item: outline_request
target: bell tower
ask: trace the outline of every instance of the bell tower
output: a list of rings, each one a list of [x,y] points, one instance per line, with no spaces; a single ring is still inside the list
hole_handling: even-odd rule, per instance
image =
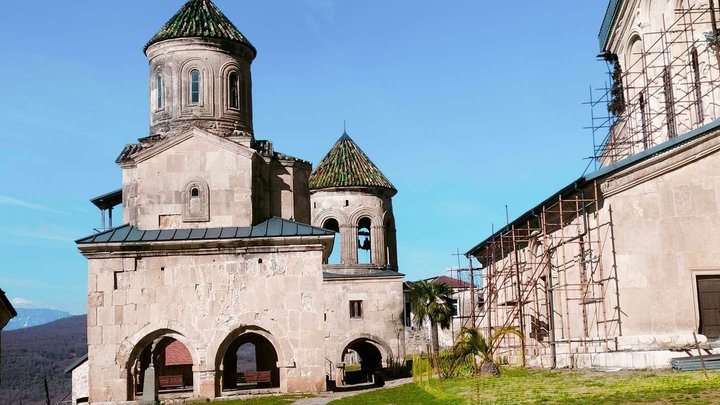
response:
[[[225,15],[209,0],[190,0],[163,27],[147,44],[144,50],[150,65],[150,129],[152,135],[171,136],[185,131],[191,127],[196,127],[223,137],[233,136],[249,147],[253,142],[251,64],[256,56],[256,49]]]
[[[340,249],[340,255],[335,254],[330,258],[335,258],[336,262],[329,261],[328,264],[337,264],[346,267],[367,267],[394,270],[398,270],[395,220],[393,212],[392,198],[398,191],[346,132],[344,133],[321,161],[312,173],[309,180],[311,195],[312,225],[339,232],[339,247],[337,243],[333,250]]]

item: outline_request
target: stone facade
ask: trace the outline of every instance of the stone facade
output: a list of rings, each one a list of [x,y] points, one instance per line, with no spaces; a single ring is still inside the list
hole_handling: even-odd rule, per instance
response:
[[[717,348],[720,329],[720,287],[720,257],[716,248],[720,242],[715,231],[720,224],[719,182],[720,156],[720,122],[713,113],[713,92],[688,93],[688,81],[696,77],[675,73],[663,92],[650,93],[658,99],[644,99],[650,109],[668,106],[669,94],[686,94],[673,105],[680,114],[669,115],[673,107],[645,122],[655,130],[625,144],[627,157],[616,153],[620,147],[615,140],[644,134],[633,130],[639,115],[620,114],[601,158],[605,168],[585,175],[468,252],[482,263],[488,309],[480,321],[485,330],[509,324],[523,329],[528,364],[546,367],[588,367],[669,368],[669,358],[686,356],[686,349]],[[654,2],[642,1],[610,2],[616,6],[604,50],[617,56],[627,75],[622,77],[629,111],[638,107],[640,93],[648,87],[633,87],[631,82],[639,76],[654,77],[655,66],[635,61],[654,54],[637,51],[635,45],[662,29],[663,22],[687,14],[688,2]],[[711,30],[706,3],[690,1],[697,26],[686,32],[691,41],[678,41],[667,48],[680,60],[688,54],[688,47],[694,47],[702,56],[701,76],[717,68],[717,59],[702,33]],[[510,362],[520,362],[520,341],[509,338],[502,343],[501,358]],[[703,94],[693,101],[692,95]]]
[[[406,353],[402,322],[403,315],[402,277],[355,277],[349,276],[343,278],[326,280],[323,284],[326,321],[325,332],[326,351],[325,356],[332,371],[331,378],[341,384],[343,368],[348,361],[345,357],[348,349],[359,352],[363,358],[361,343],[370,342],[380,353],[384,366],[390,365],[391,361],[403,360]],[[362,315],[358,317],[349,317],[351,301],[362,301]]]
[[[371,265],[378,268],[397,268],[397,254],[394,241],[395,233],[391,195],[387,190],[359,189],[336,189],[324,190],[312,190],[312,223],[316,226],[327,227],[329,220],[336,220],[339,226],[340,263],[330,263],[344,265]],[[359,257],[358,244],[363,242],[363,235],[357,235],[360,228],[359,224],[363,218],[368,218],[370,225],[368,238],[370,242],[368,258]]]
[[[88,402],[89,394],[89,364],[86,357],[78,364],[72,366],[70,370],[66,370],[66,373],[71,372],[71,377],[72,387],[71,400],[73,405],[80,403],[84,403]]]
[[[662,1],[640,0],[621,1],[611,0],[600,37],[603,54],[607,60],[618,62],[615,77],[615,89],[622,99],[616,97],[613,109],[616,119],[611,128],[609,140],[600,149],[600,163],[607,166],[634,154],[639,153],[720,118],[716,100],[720,95],[716,70],[718,61],[713,43],[706,38],[706,34],[713,32],[709,3],[705,0],[682,0]]]
[[[87,382],[90,403],[136,403],[142,399],[216,398],[256,392],[318,392],[326,389],[326,381],[343,384],[345,355],[358,356],[368,369],[376,370],[404,353],[404,339],[398,332],[403,309],[402,274],[398,273],[391,196],[397,191],[363,185],[343,190],[310,189],[311,163],[276,152],[271,141],[256,141],[252,124],[250,66],[256,51],[210,0],[190,0],[145,48],[150,63],[151,135],[125,147],[117,161],[123,171],[122,196],[124,225],[77,241],[80,252],[88,259],[88,341]],[[347,214],[368,220],[373,262],[361,265],[355,257],[340,265],[327,265],[333,246],[333,228],[329,232],[315,207],[333,207],[340,197]],[[174,376],[165,364],[165,348],[179,340],[192,356],[192,384]],[[253,346],[257,372],[239,371],[238,351],[247,345]],[[344,245],[334,249],[358,248],[343,230]],[[359,148],[351,150],[370,162]],[[203,20],[202,27],[187,22]]]

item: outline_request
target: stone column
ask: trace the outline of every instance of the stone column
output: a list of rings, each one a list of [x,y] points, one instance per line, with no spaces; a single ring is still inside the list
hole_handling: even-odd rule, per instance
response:
[[[357,226],[348,225],[342,226],[341,224],[340,229],[341,260],[342,264],[354,264],[358,262],[357,253]]]
[[[219,373],[214,370],[204,370],[200,367],[194,366],[193,370],[194,393],[195,397],[212,399],[221,395],[220,394],[216,387],[221,385],[223,381],[220,381]]]
[[[382,266],[386,266],[386,248],[384,226],[373,225],[371,228],[371,263],[375,265]]]
[[[144,375],[143,391],[142,402],[144,404],[154,404],[158,401],[158,396],[156,376],[154,365],[151,360],[149,367],[145,370]]]

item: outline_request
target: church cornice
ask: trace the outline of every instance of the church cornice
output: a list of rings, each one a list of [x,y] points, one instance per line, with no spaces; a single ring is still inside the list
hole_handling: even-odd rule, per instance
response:
[[[123,168],[131,168],[180,144],[192,138],[198,138],[210,143],[218,147],[232,152],[247,158],[251,158],[256,155],[256,151],[239,143],[226,139],[205,131],[198,128],[193,128],[184,133],[170,137],[165,138],[155,143],[146,146],[142,144],[128,145],[118,159],[118,164]]]

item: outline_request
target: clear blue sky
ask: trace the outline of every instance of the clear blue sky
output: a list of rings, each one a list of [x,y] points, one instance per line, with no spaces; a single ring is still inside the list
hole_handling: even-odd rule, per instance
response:
[[[440,274],[456,263],[455,248],[465,251],[505,223],[505,204],[509,205],[510,217],[517,216],[583,173],[592,147],[586,102],[590,86],[605,82],[605,65],[595,60],[598,48],[597,36],[607,2],[570,0],[497,2],[464,0],[442,2],[423,0],[215,0],[217,4],[259,50],[253,66],[254,121],[257,138],[274,140],[276,150],[317,163],[341,134],[346,119],[349,133],[399,190],[394,200],[397,222],[400,267],[410,280]],[[148,64],[141,48],[182,5],[183,1],[23,0],[3,3],[0,49],[3,83],[0,87],[0,185],[0,286],[10,297],[76,313],[85,313],[87,261],[77,252],[73,240],[91,233],[99,224],[99,213],[88,199],[120,187],[122,174],[114,161],[124,145],[148,134]]]

